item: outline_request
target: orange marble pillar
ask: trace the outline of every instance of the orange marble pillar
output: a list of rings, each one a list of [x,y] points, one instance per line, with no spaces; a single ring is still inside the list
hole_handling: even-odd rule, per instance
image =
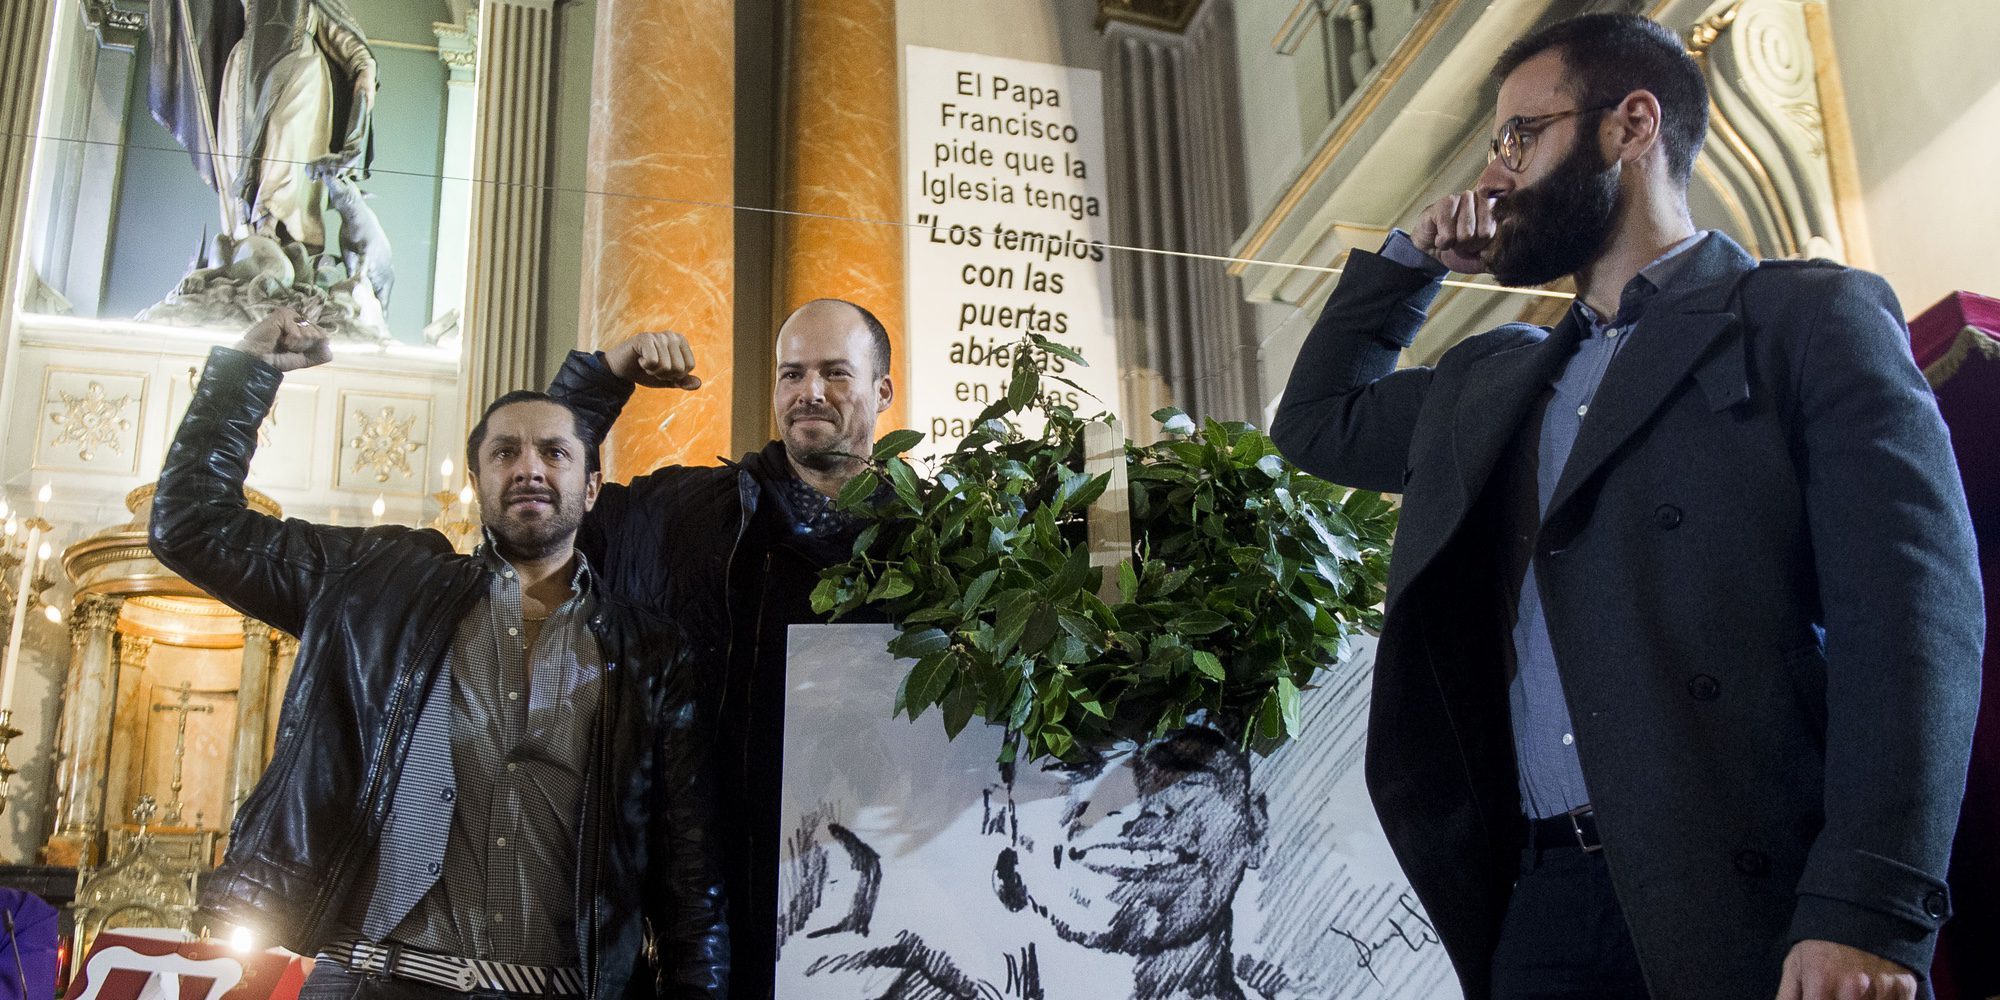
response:
[[[585,349],[605,349],[638,332],[670,328],[690,338],[704,385],[699,391],[639,390],[626,408],[603,455],[608,474],[623,481],[667,464],[712,464],[729,449],[733,363],[734,224],[734,12],[728,0],[600,0],[596,18],[588,183],[583,249],[582,336]]]
[[[877,315],[889,333],[894,357],[892,374],[900,387],[907,371],[904,326],[904,233],[900,227],[882,223],[902,219],[900,135],[895,0],[817,0],[788,6],[793,20],[786,72],[785,116],[778,198],[783,209],[829,218],[793,215],[780,217],[774,295],[780,313],[812,298],[829,297],[859,302]],[[878,434],[903,426],[907,414],[900,396],[878,424]]]

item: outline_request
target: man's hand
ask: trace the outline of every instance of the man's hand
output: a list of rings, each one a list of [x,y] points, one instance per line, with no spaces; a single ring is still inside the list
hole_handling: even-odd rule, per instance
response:
[[[1493,239],[1496,230],[1492,200],[1471,190],[1443,197],[1426,208],[1415,225],[1411,238],[1417,249],[1433,257],[1452,271],[1464,274],[1483,274],[1487,269],[1481,256]]]
[[[605,352],[606,364],[612,374],[637,385],[653,388],[676,388],[692,391],[703,385],[701,379],[691,374],[695,367],[694,356],[685,336],[672,332],[646,332],[634,335]]]
[[[283,372],[287,372],[326,363],[332,359],[329,336],[324,330],[301,319],[296,312],[287,307],[278,307],[245,331],[235,349],[252,355]]]
[[[1777,1000],[1913,1000],[1917,990],[1917,977],[1906,967],[1862,950],[1824,940],[1802,940],[1793,946],[1785,960]]]

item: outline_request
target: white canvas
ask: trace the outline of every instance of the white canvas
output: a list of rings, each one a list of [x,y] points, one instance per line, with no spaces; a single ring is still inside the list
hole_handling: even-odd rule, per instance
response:
[[[1031,1000],[1209,997],[1433,1000],[1459,996],[1450,967],[1385,842],[1364,790],[1361,767],[1373,644],[1370,640],[1303,701],[1304,738],[1265,759],[1247,759],[1222,741],[1196,733],[1077,769],[1023,765],[1008,780],[997,764],[1002,731],[976,724],[949,742],[937,717],[890,719],[895,691],[909,664],[887,656],[888,625],[793,626],[786,707],[777,994],[778,1000],[941,1000],[954,997]]]

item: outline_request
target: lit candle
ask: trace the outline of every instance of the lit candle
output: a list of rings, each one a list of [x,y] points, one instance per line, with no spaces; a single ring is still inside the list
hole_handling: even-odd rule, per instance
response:
[[[440,483],[448,488],[448,484],[453,475],[455,468],[453,461],[447,457],[440,463]]]
[[[383,495],[379,494],[371,506],[372,523],[378,525],[381,523],[386,511],[386,503]]]
[[[39,518],[43,516],[46,506],[52,498],[52,488],[49,484],[45,484],[38,492],[37,499],[36,516]]]
[[[7,518],[10,510],[4,498],[0,496],[0,519]]]
[[[473,498],[473,489],[469,483],[462,486],[458,492],[459,516],[462,521],[469,518],[469,507]]]
[[[12,695],[19,670],[19,657],[30,594],[37,564],[48,559],[49,546],[39,543],[40,520],[30,522],[16,595],[16,600],[5,651],[4,662],[0,662],[0,715],[11,712]],[[38,495],[38,511],[48,500],[50,491],[46,485]],[[18,524],[10,518],[7,533],[10,537],[18,532]]]

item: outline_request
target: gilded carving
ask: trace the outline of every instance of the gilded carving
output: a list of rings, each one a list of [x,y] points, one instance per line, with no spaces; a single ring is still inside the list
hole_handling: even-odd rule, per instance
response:
[[[124,451],[123,437],[133,428],[122,412],[134,402],[130,394],[111,398],[99,381],[91,380],[82,395],[58,389],[58,399],[63,411],[50,415],[50,421],[59,430],[48,442],[49,446],[61,448],[76,444],[78,460],[89,462],[95,459],[95,448],[107,447],[122,455]]]
[[[412,440],[416,417],[399,418],[393,406],[382,406],[373,418],[360,409],[354,412],[359,425],[358,433],[347,444],[356,453],[350,472],[372,471],[377,483],[389,483],[393,472],[407,478],[415,474],[408,460],[423,443]]]
[[[115,628],[121,611],[122,599],[104,595],[93,595],[82,599],[72,613],[70,623],[74,641],[81,643],[90,631],[108,631]]]
[[[1818,0],[1733,0],[1716,4],[1689,32],[1689,48],[1702,62],[1712,96],[1710,139],[1702,154],[1701,180],[1747,229],[1749,241],[1771,255],[1847,258],[1849,254],[1829,151],[1836,139],[1820,91],[1819,52],[1810,36],[1809,20]]]

